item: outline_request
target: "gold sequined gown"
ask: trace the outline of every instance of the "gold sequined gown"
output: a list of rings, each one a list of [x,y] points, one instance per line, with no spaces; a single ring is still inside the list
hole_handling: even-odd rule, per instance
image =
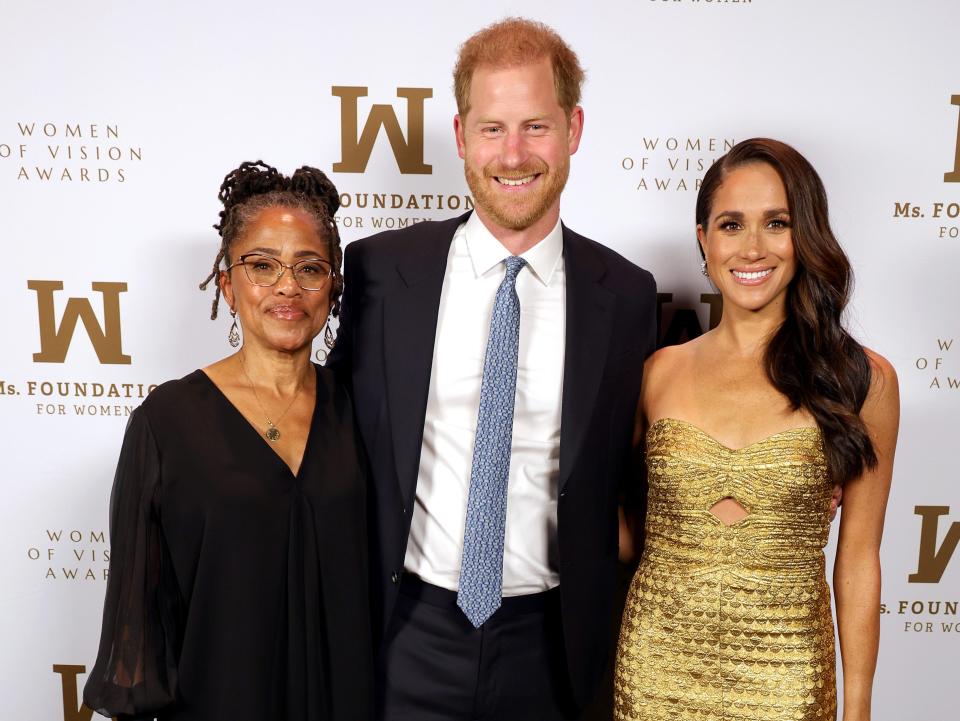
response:
[[[630,588],[621,627],[615,674],[615,718],[619,721],[834,721],[836,714],[834,631],[823,550],[829,537],[831,492],[819,429],[795,427],[738,450],[729,449],[688,422],[661,418],[647,433],[648,505],[644,554]],[[750,515],[727,527],[708,510],[725,496],[735,498]]]

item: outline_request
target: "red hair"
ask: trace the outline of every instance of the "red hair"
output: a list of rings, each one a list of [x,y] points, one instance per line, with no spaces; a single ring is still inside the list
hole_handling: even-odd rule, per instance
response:
[[[505,68],[527,65],[549,57],[553,72],[558,103],[569,115],[580,101],[581,90],[585,75],[576,54],[554,30],[541,23],[522,18],[508,18],[484,28],[472,36],[461,45],[454,71],[454,90],[459,114],[464,117],[470,109],[469,100],[472,75],[478,66]]]

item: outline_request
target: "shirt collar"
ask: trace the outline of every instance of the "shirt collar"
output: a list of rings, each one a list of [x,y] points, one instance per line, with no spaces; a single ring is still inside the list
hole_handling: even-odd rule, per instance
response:
[[[505,247],[494,237],[483,223],[476,212],[473,212],[465,223],[464,230],[467,247],[476,276],[480,277],[502,262],[509,254]],[[531,248],[521,255],[527,263],[533,273],[544,285],[549,286],[562,254],[563,245],[562,226],[559,219],[551,231]]]

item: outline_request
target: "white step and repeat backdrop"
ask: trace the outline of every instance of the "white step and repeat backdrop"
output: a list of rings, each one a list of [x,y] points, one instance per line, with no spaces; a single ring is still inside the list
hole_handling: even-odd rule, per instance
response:
[[[763,134],[789,141],[809,157],[827,183],[835,229],[853,261],[858,283],[849,322],[862,341],[889,357],[899,372],[903,399],[902,429],[883,551],[882,640],[875,696],[875,721],[937,721],[957,718],[960,638],[960,455],[960,50],[960,5],[953,0],[898,2],[882,0],[636,0],[620,2],[353,3],[217,1],[205,3],[6,3],[0,58],[0,235],[4,257],[0,295],[4,329],[0,352],[0,682],[6,719],[79,721],[91,718],[76,694],[94,657],[108,560],[107,501],[125,419],[154,385],[228,354],[226,318],[208,320],[210,295],[197,291],[216,254],[217,190],[224,174],[243,160],[262,158],[288,172],[306,162],[328,171],[344,196],[339,220],[345,242],[376,231],[460,213],[471,203],[454,147],[450,72],[459,42],[482,26],[511,13],[536,17],[555,27],[579,53],[587,72],[584,138],[563,200],[565,222],[654,272],[660,284],[663,341],[675,343],[710,324],[710,288],[699,274],[693,223],[695,191],[705,168],[737,140]],[[375,143],[358,142],[373,124]],[[204,433],[184,417],[184,433]]]

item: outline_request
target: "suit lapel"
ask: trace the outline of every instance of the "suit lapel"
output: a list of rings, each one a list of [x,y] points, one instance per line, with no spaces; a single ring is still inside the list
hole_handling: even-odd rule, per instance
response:
[[[388,409],[398,481],[405,505],[410,508],[415,490],[434,349],[440,299],[450,245],[456,230],[466,219],[466,215],[448,221],[424,226],[422,235],[404,250],[408,253],[396,264],[400,280],[399,288],[384,299],[384,338]]]
[[[611,335],[615,298],[614,294],[600,283],[605,271],[605,265],[586,240],[564,227],[563,233],[566,280],[566,334],[562,400],[559,469],[559,487],[562,492],[568,481],[585,438],[592,414],[607,355]]]

